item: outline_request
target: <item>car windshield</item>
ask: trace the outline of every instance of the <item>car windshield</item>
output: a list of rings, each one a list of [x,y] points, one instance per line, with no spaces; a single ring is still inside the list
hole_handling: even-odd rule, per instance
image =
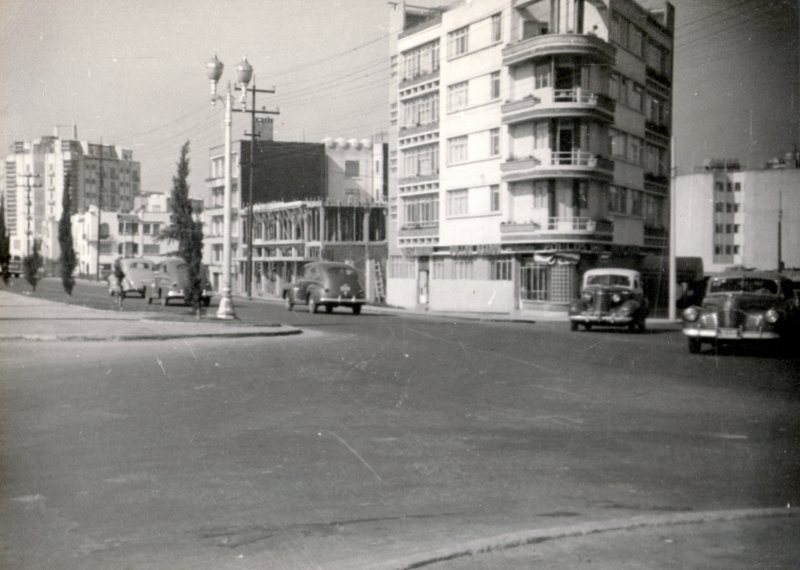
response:
[[[356,274],[355,270],[351,268],[347,267],[330,267],[328,270],[329,274],[334,277],[348,277],[355,276]]]
[[[586,285],[594,285],[619,286],[630,287],[631,285],[629,277],[625,275],[613,274],[599,274],[587,276]]]
[[[773,280],[761,278],[737,277],[720,277],[712,279],[709,285],[709,293],[744,292],[760,293],[773,295],[778,293],[778,284]]]
[[[127,266],[131,269],[149,269],[150,265],[146,262],[129,262]]]

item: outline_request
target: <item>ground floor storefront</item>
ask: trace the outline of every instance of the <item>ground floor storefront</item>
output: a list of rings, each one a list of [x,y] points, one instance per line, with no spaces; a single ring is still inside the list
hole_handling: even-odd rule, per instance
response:
[[[621,267],[640,271],[651,308],[666,307],[668,296],[668,269],[665,255],[621,250],[612,252],[596,252],[554,251],[480,254],[477,250],[473,255],[447,255],[390,256],[388,263],[387,303],[394,306],[441,311],[458,311],[496,313],[535,311],[564,312],[572,300],[579,296],[582,276],[587,270],[599,267]]]

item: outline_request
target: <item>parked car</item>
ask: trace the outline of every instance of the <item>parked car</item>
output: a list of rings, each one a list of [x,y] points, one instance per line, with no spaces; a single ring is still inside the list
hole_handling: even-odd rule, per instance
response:
[[[777,340],[797,333],[800,329],[800,310],[792,281],[778,273],[748,270],[734,270],[710,277],[702,305],[689,307],[682,312],[683,332],[688,338],[688,347],[691,354],[700,352],[704,343]]]
[[[144,299],[146,290],[153,277],[153,265],[150,260],[142,258],[123,258],[118,260],[121,268],[125,275],[121,285],[113,271],[108,275],[108,287],[109,295],[114,296],[119,293],[126,297],[129,293],[137,293]]]
[[[179,257],[170,257],[157,260],[151,282],[147,289],[147,303],[152,303],[154,299],[159,300],[165,307],[170,301],[179,300],[185,304],[189,303],[188,295],[189,281],[188,265],[184,259]],[[205,306],[209,306],[213,292],[206,267],[203,265],[203,282],[202,301]]]
[[[581,324],[589,331],[594,325],[605,326],[625,326],[632,332],[643,332],[646,327],[646,319],[649,313],[649,304],[644,294],[641,276],[638,271],[618,268],[601,268],[586,271],[583,278],[580,298],[572,302],[569,308],[569,317],[572,331],[576,331]]]
[[[9,260],[8,269],[9,274],[14,276],[15,278],[19,278],[21,274],[22,270],[22,261],[21,256],[17,255],[12,255]]]
[[[337,306],[350,307],[354,315],[360,314],[362,306],[367,302],[358,272],[353,266],[345,263],[321,261],[309,263],[304,267],[302,276],[298,280],[283,287],[282,296],[288,310],[292,310],[295,304],[308,304],[309,312],[316,313],[319,306],[324,306],[328,314]]]

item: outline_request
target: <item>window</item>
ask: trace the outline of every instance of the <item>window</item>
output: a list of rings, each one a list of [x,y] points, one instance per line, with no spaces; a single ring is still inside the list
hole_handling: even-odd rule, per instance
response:
[[[490,210],[493,212],[500,212],[500,189],[499,185],[491,185],[490,188]]]
[[[502,35],[502,25],[501,14],[496,14],[491,17],[492,35],[492,41],[496,42],[501,41]]]
[[[345,160],[345,176],[351,178],[360,176],[360,161]]]
[[[535,89],[550,87],[552,85],[551,74],[551,64],[546,62],[535,65],[534,73]]]
[[[612,156],[625,158],[626,154],[626,134],[614,129],[610,129],[609,132],[611,139],[611,150]]]
[[[734,191],[737,192],[741,191],[741,183],[739,182],[735,182],[734,185]]]
[[[499,156],[500,152],[500,128],[490,129],[490,156]]]
[[[508,258],[503,259],[495,259],[491,261],[491,271],[490,280],[499,280],[508,281],[512,280],[512,260]]]
[[[447,215],[450,216],[464,215],[468,214],[468,189],[461,189],[459,190],[451,190],[447,192]]]
[[[456,164],[466,162],[468,159],[468,137],[466,135],[458,137],[455,137],[448,140],[448,164]]]
[[[633,108],[639,111],[642,111],[643,91],[643,87],[637,84],[632,83],[632,87],[628,103]]]
[[[448,56],[451,58],[465,54],[468,50],[468,27],[463,27],[448,34]]]
[[[452,112],[466,108],[468,104],[468,82],[465,81],[452,85],[448,87],[448,111]]]
[[[471,280],[473,275],[473,259],[453,259],[453,278],[458,279],[464,279]]]
[[[716,202],[715,205],[715,212],[720,213],[722,213],[724,210],[724,203],[722,202]]]
[[[431,195],[429,196],[422,196],[402,198],[403,208],[403,226],[426,227],[433,227],[438,225],[439,209],[439,195]]]
[[[724,191],[724,186],[723,182],[718,181],[716,182],[715,183],[715,190],[716,192],[720,192]]]
[[[729,180],[726,184],[726,188],[727,192],[732,192],[733,190],[733,186],[731,182]]]
[[[500,72],[498,71],[490,74],[491,88],[491,96],[490,94],[491,99],[496,99],[500,98]]]

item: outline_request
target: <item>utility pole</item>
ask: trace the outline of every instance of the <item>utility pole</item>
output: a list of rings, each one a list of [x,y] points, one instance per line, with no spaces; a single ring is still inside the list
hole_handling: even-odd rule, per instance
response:
[[[101,222],[102,202],[103,180],[103,155],[104,151],[102,142],[102,138],[99,147],[99,182],[97,206],[98,206],[97,235],[96,269],[96,278],[98,282],[101,281],[100,252],[101,248]]]
[[[783,216],[782,201],[782,191],[780,191],[779,195],[778,226],[777,231],[778,232],[777,239],[778,270],[780,272],[782,272],[784,268],[784,264],[782,258],[782,220]]]
[[[256,110],[256,93],[265,93],[274,94],[276,89],[265,90],[256,88],[255,74],[252,83],[252,87],[248,87],[244,90],[252,94],[251,108],[233,109],[233,111],[250,113],[251,117],[251,133],[245,132],[245,136],[251,136],[249,177],[246,245],[247,243],[247,257],[245,271],[245,279],[246,295],[249,300],[252,296],[253,265],[252,252],[253,228],[253,182],[254,160],[254,151],[256,140],[259,136],[256,130],[256,114],[267,114],[276,115],[280,113],[279,110],[271,111],[266,110],[263,106],[261,110]],[[241,201],[241,183],[240,185],[240,203]]]
[[[31,243],[31,236],[33,236],[31,206],[32,206],[31,193],[32,188],[42,187],[40,183],[31,184],[31,179],[38,179],[40,174],[31,174],[28,168],[25,174],[21,175],[26,179],[25,185],[26,189],[26,256],[30,255]]]

